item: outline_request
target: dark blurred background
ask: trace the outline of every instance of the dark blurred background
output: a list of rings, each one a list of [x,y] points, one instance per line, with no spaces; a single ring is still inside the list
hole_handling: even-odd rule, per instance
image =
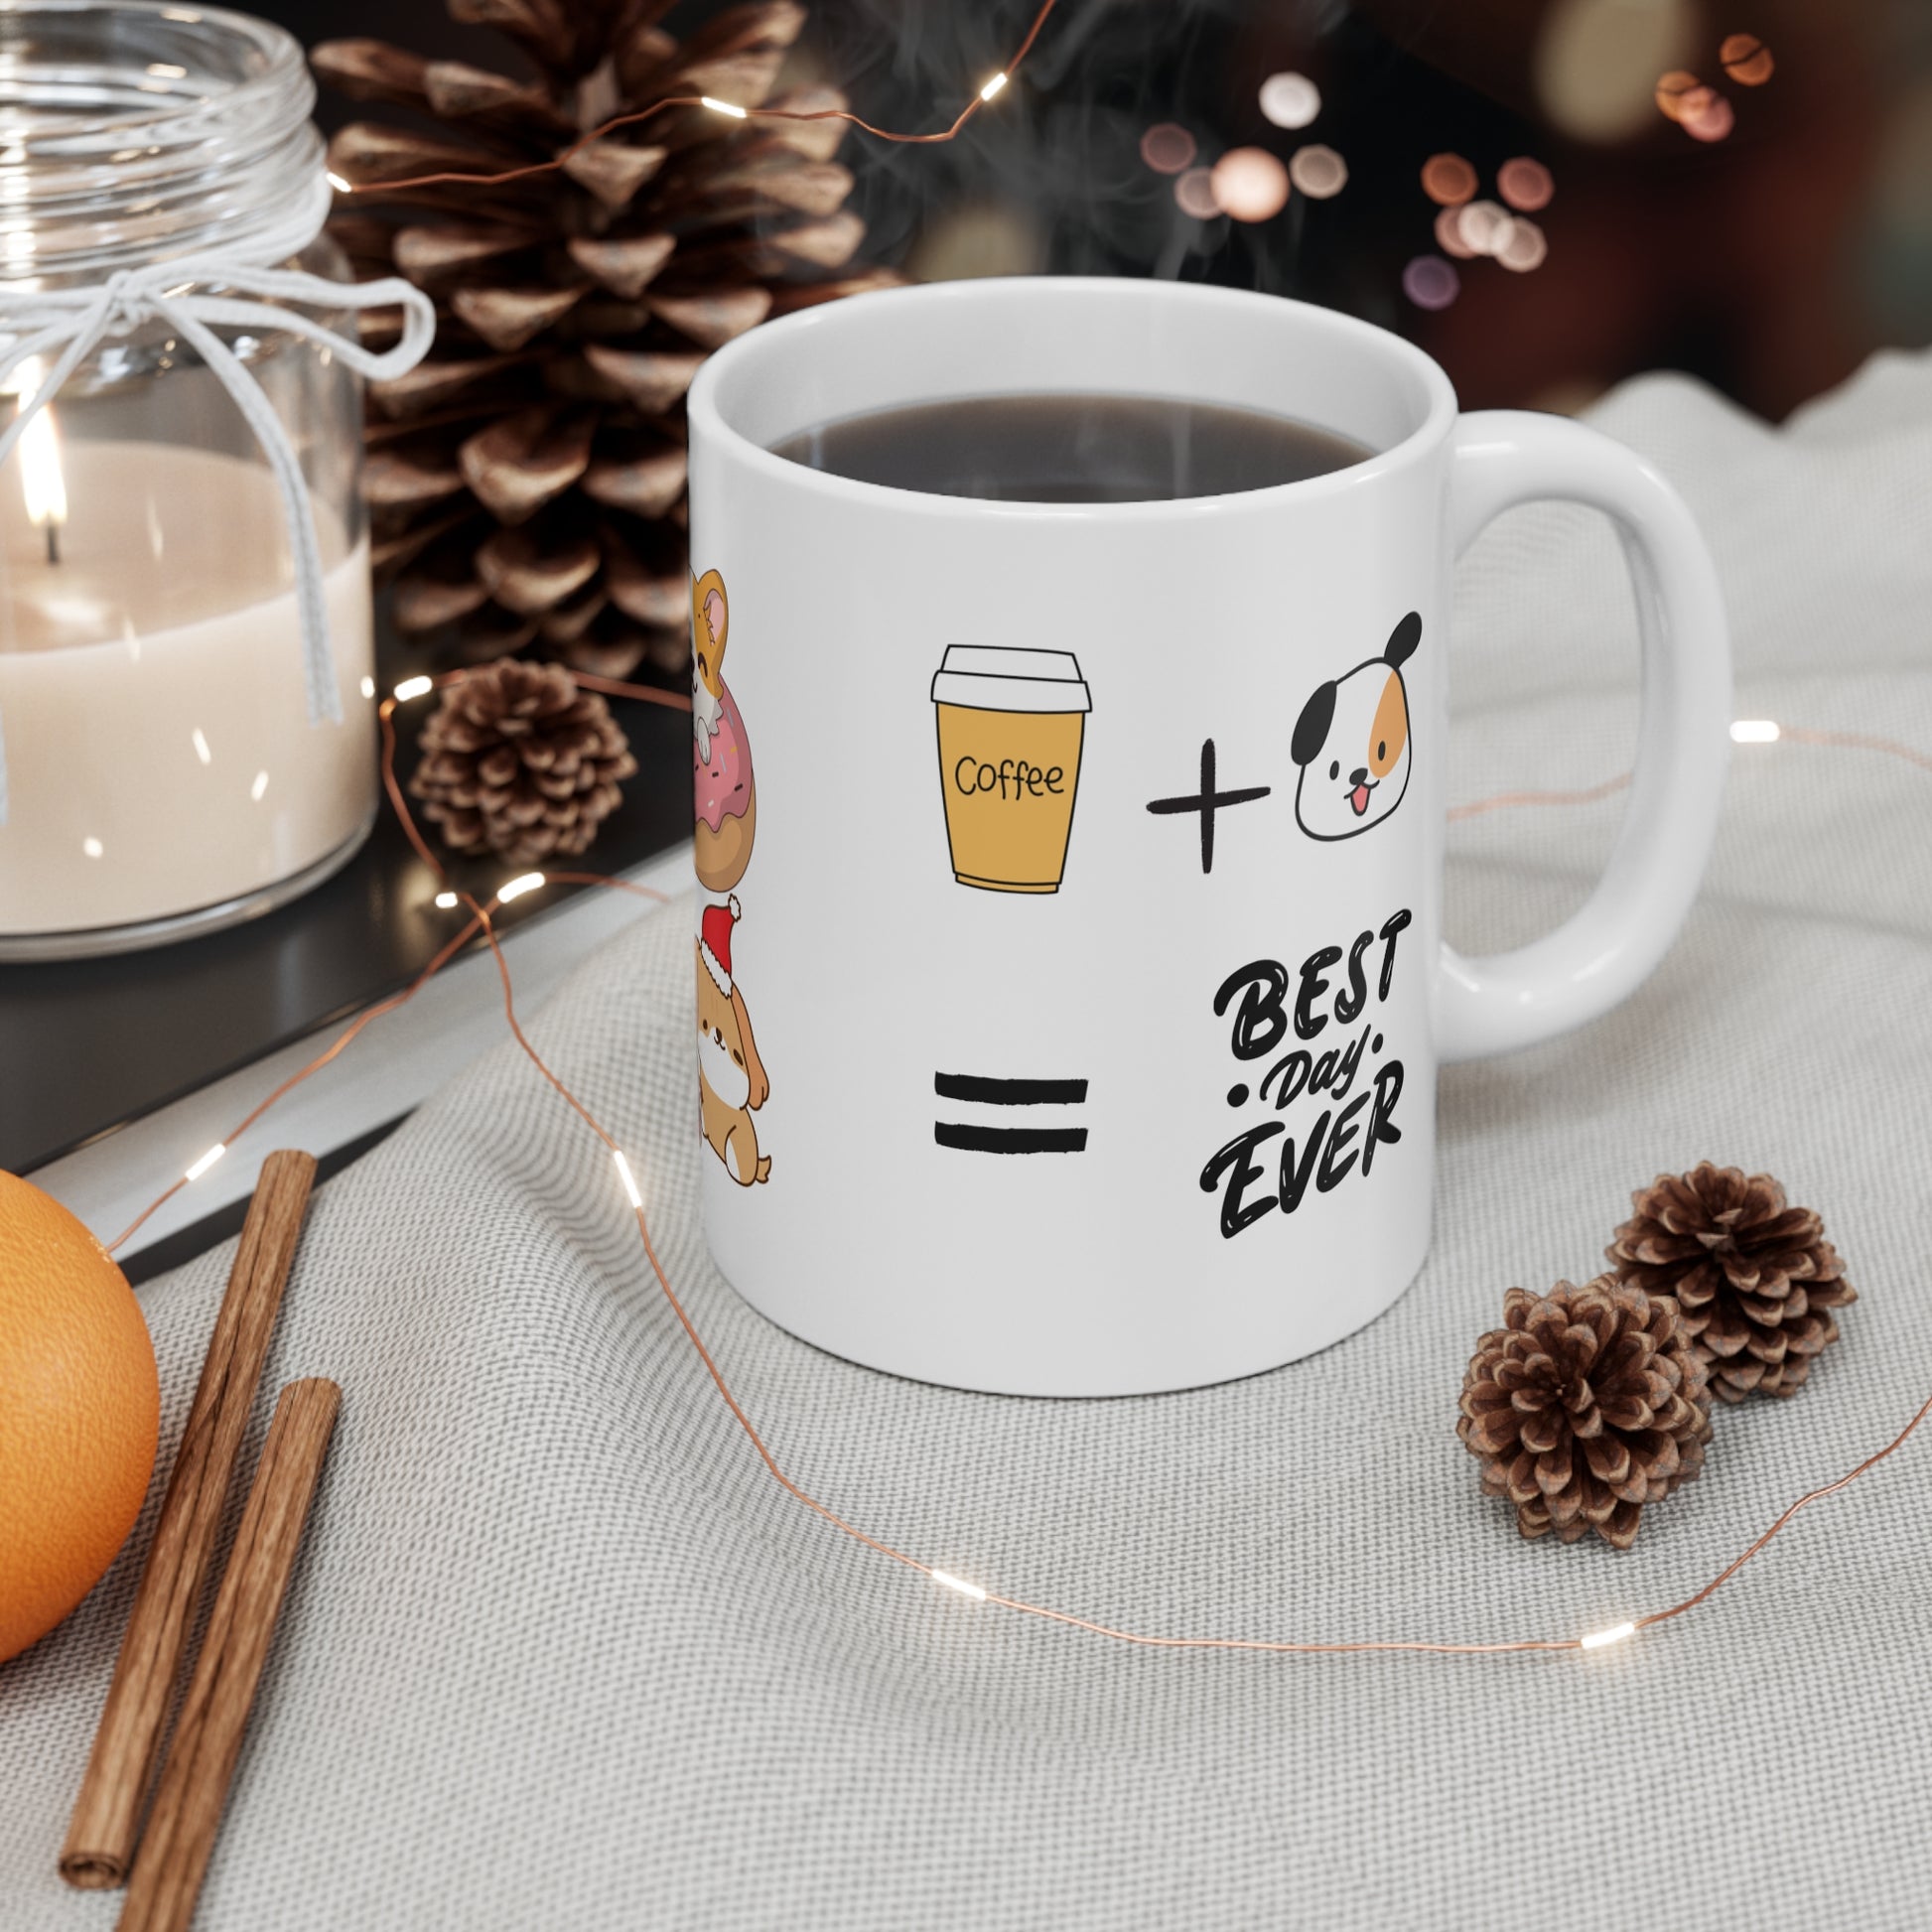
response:
[[[1162,275],[1265,288],[1340,307],[1414,337],[1446,363],[1465,404],[1576,408],[1626,374],[1663,365],[1693,372],[1772,420],[1843,378],[1874,347],[1932,340],[1932,4],[1921,0],[1061,0],[1018,81],[953,145],[903,149],[852,134],[841,151],[870,232],[865,254],[920,278],[1035,271]],[[791,71],[840,85],[867,118],[897,128],[937,127],[1015,49],[1036,0],[817,0]],[[1472,164],[1478,200],[1499,201],[1498,167],[1520,156],[1543,164],[1555,192],[1532,218],[1548,246],[1540,266],[1513,269],[1490,257],[1449,261],[1422,173],[1431,156],[1448,153]],[[453,23],[438,0],[271,0],[261,8],[304,39],[366,34],[503,69],[515,57],[490,33]],[[1312,143],[1341,157],[1347,183],[1325,199],[1296,191],[1278,213],[1247,222],[1213,209],[1211,166],[1231,149],[1258,148],[1286,163]],[[1263,82],[1285,72],[1312,81],[1320,109],[1305,126],[1280,126],[1263,111]],[[1221,175],[1223,199],[1269,206],[1271,170],[1244,156]],[[665,14],[674,32],[723,10],[699,0]],[[1676,118],[1658,105],[1659,80],[1679,89]],[[1306,88],[1269,97],[1306,112]],[[1528,231],[1515,237],[1519,263],[1539,248]],[[331,127],[351,110],[324,98]]]

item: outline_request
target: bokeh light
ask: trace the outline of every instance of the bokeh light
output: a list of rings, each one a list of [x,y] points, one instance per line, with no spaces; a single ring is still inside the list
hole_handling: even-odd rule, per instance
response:
[[[1440,153],[1429,158],[1422,170],[1422,185],[1429,198],[1444,207],[1454,207],[1466,202],[1474,195],[1479,182],[1475,170],[1463,157],[1452,153]]]
[[[1412,303],[1425,310],[1440,311],[1453,303],[1459,293],[1460,283],[1456,270],[1449,261],[1435,255],[1421,255],[1411,260],[1404,269],[1402,283],[1405,294]]]
[[[1203,168],[1190,168],[1178,176],[1174,184],[1174,199],[1183,211],[1198,218],[1205,219],[1219,215],[1221,209],[1215,195],[1210,170]]]
[[[1519,215],[1511,221],[1509,234],[1494,254],[1503,267],[1519,273],[1529,272],[1542,265],[1548,254],[1547,238],[1539,223]]]
[[[1460,207],[1449,207],[1440,209],[1435,219],[1435,235],[1438,245],[1446,255],[1461,259],[1471,259],[1476,252],[1464,243],[1460,234]]]
[[[1332,148],[1321,144],[1309,144],[1298,150],[1291,158],[1289,165],[1290,179],[1296,191],[1313,200],[1328,199],[1338,195],[1348,182],[1348,170],[1343,157]]]
[[[1695,0],[1553,0],[1543,11],[1532,59],[1532,79],[1538,99],[1555,127],[1576,140],[1614,144],[1638,132],[1650,116],[1658,73],[1683,64],[1701,37]]]
[[[1319,91],[1314,82],[1299,72],[1285,71],[1269,75],[1259,90],[1259,104],[1264,117],[1279,128],[1301,129],[1312,122],[1319,113],[1321,102]]]
[[[1684,69],[1673,69],[1660,75],[1657,81],[1654,95],[1656,107],[1669,119],[1680,120],[1684,101],[1695,92],[1707,91],[1696,74]]]
[[[1518,157],[1504,162],[1498,170],[1497,185],[1501,200],[1512,208],[1524,212],[1537,211],[1547,207],[1554,195],[1553,179],[1547,167],[1532,158]]]
[[[925,224],[903,267],[908,276],[918,282],[948,281],[990,276],[1009,276],[1043,273],[1047,264],[1047,238],[1029,209],[1013,204],[974,204],[940,212]]]
[[[1210,172],[1210,185],[1214,202],[1232,218],[1249,223],[1265,221],[1279,213],[1289,199],[1291,184],[1288,168],[1270,151],[1251,146],[1232,149],[1221,156]]]
[[[1499,255],[1508,245],[1516,221],[1496,201],[1478,200],[1467,204],[1457,210],[1457,231],[1465,247],[1475,255]]]
[[[1701,96],[1694,105],[1687,103],[1680,114],[1680,123],[1689,134],[1699,141],[1713,143],[1725,139],[1733,129],[1735,114],[1728,99],[1711,88],[1699,90]]]
[[[1761,85],[1772,76],[1775,65],[1770,51],[1757,36],[1746,33],[1735,33],[1726,37],[1721,46],[1720,57],[1727,75],[1738,84],[1748,86]]]
[[[1140,141],[1140,153],[1145,164],[1153,171],[1165,175],[1178,175],[1192,164],[1198,151],[1195,138],[1185,127],[1168,121],[1147,128]]]

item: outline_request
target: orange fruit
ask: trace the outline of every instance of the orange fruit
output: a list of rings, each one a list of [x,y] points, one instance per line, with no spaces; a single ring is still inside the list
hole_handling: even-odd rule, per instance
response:
[[[110,1565],[139,1515],[152,1472],[158,1439],[159,1387],[154,1353],[143,1315],[123,1274],[79,1220],[46,1193],[17,1177],[0,1172],[0,1661],[26,1649],[75,1607]]]

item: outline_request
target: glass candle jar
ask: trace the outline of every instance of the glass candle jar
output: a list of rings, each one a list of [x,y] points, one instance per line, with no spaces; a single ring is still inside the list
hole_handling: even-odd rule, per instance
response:
[[[368,538],[359,495],[361,381],[341,348],[292,329],[211,315],[223,296],[249,294],[210,266],[228,263],[344,279],[346,266],[320,228],[330,201],[307,62],[288,33],[233,12],[124,0],[12,0],[0,13],[0,348],[31,339],[30,292],[113,290],[164,263],[195,266],[166,297],[208,296],[203,315],[271,407],[301,468],[318,560],[334,704],[309,679],[289,496],[233,389],[173,319],[126,305],[25,427],[0,473],[0,738],[6,760],[5,814],[0,824],[0,959],[63,957],[148,946],[258,914],[321,881],[351,858],[371,828],[376,802]],[[59,366],[52,348],[7,377],[0,428]]]

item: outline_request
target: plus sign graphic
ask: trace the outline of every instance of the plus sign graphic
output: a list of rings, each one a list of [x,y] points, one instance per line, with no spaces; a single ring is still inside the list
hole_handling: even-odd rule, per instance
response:
[[[1196,794],[1157,799],[1147,803],[1148,812],[1158,815],[1172,815],[1191,812],[1199,814],[1201,866],[1203,874],[1211,873],[1214,847],[1215,815],[1220,808],[1258,800],[1269,795],[1273,787],[1265,785],[1219,791],[1215,790],[1216,755],[1213,739],[1206,739],[1201,745],[1199,790]]]

